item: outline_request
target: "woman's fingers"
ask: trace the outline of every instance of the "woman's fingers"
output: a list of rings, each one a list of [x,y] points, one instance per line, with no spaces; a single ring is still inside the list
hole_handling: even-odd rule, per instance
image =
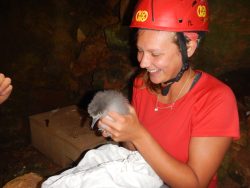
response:
[[[109,129],[109,127],[103,123],[102,124],[101,119],[98,123],[98,127],[99,131],[103,132],[102,133],[102,136],[105,137],[111,137],[111,133],[106,129]]]

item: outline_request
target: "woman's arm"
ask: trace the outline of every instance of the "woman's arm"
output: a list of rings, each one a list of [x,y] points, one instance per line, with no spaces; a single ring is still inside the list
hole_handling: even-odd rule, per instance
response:
[[[157,142],[146,132],[145,132],[141,139],[136,140],[134,144],[145,159],[163,180],[165,182],[172,187],[183,187],[185,188],[190,187],[194,188],[203,187],[207,187],[212,178],[215,174],[221,163],[227,150],[229,147],[231,142],[231,138],[227,137],[200,137],[192,138],[189,149],[189,159],[187,164],[178,161],[163,150]]]
[[[131,142],[121,142],[121,145],[127,149],[133,151],[137,150],[133,143]]]
[[[113,140],[118,142],[123,141],[131,141],[136,148],[150,165],[162,179],[164,182],[172,187],[193,187],[191,188],[200,187],[207,187],[211,179],[217,170],[226,152],[230,145],[231,141],[231,137],[195,137],[191,139],[189,150],[189,159],[187,164],[179,161],[167,153],[162,148],[151,136],[143,126],[139,122],[133,108],[131,108],[131,114],[124,116],[122,116],[116,113],[110,113],[109,115],[113,120],[111,121],[107,118],[103,118],[100,122],[106,125],[106,129],[112,136]]]

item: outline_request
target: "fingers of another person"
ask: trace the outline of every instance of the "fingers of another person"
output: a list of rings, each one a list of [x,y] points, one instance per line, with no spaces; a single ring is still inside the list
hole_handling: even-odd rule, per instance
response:
[[[4,102],[8,98],[12,91],[13,87],[11,84],[11,79],[7,77],[4,76],[4,74],[0,73],[0,104]]]
[[[2,74],[0,74],[0,95],[6,95],[11,92],[12,89],[11,80],[10,78],[6,77]]]
[[[12,90],[12,86],[11,86],[7,88],[4,92],[0,93],[0,104],[1,104],[8,99],[9,95],[10,95]]]
[[[2,90],[0,90],[0,96],[9,96],[13,88],[12,84],[11,86],[10,84],[8,87]]]

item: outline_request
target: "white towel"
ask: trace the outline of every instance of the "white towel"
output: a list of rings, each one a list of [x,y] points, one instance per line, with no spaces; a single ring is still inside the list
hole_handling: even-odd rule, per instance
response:
[[[69,169],[58,175],[53,176],[49,178],[42,184],[42,188],[158,188],[163,185],[163,181],[159,178],[152,168],[150,167],[139,153],[138,151],[131,151],[119,146],[111,144],[107,144],[102,146],[97,149],[93,149],[87,152],[84,157],[79,163],[76,167]]]

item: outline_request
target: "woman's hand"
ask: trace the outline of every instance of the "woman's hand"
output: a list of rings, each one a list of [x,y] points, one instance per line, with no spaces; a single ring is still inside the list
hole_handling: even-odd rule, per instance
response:
[[[13,87],[11,84],[11,79],[7,77],[5,77],[5,75],[1,73],[0,74],[0,104],[1,104],[8,98],[12,91]]]
[[[106,136],[111,136],[114,141],[119,142],[125,142],[129,141],[133,143],[134,140],[141,137],[140,135],[144,129],[142,125],[140,123],[138,119],[135,111],[133,107],[129,105],[129,114],[127,115],[121,115],[115,112],[109,112],[108,115],[101,119],[100,118],[99,124],[99,128],[100,126],[103,130],[103,136],[108,137]]]

